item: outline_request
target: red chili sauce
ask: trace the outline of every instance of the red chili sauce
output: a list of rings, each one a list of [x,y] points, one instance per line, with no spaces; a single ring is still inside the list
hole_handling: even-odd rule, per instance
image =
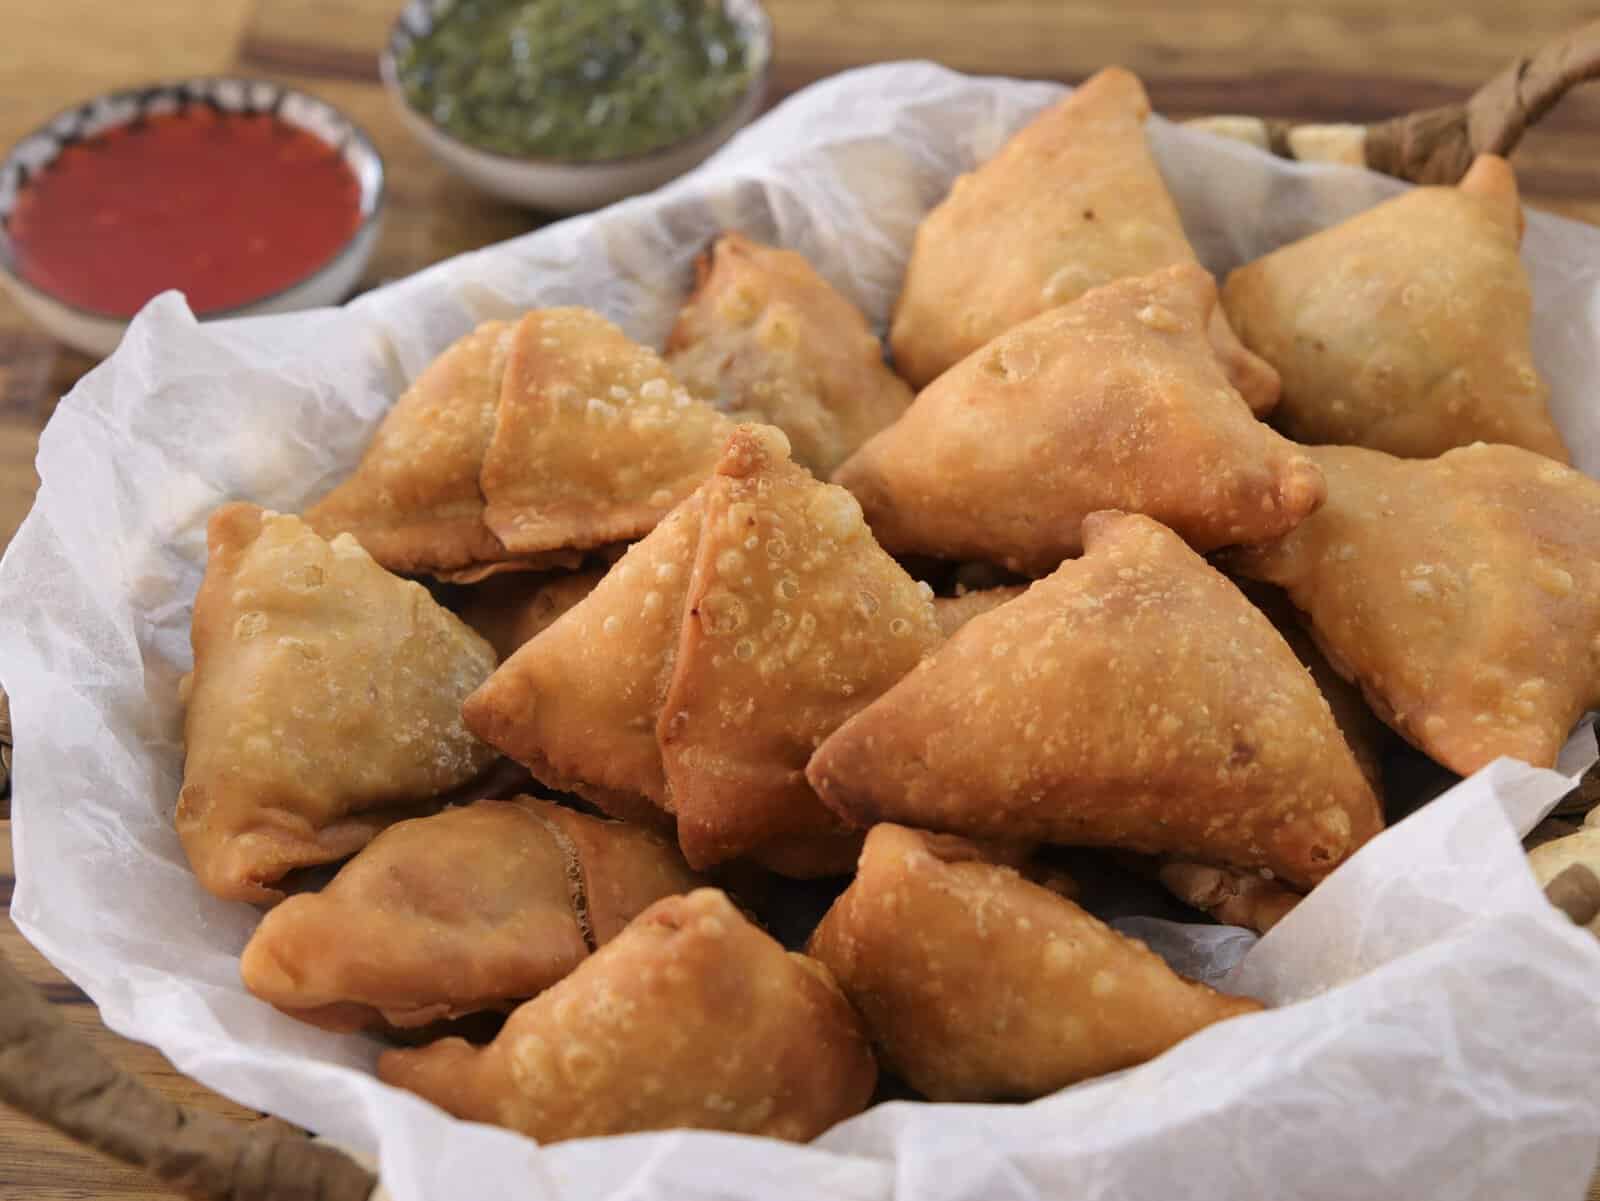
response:
[[[335,256],[360,223],[360,186],[352,170],[327,143],[273,115],[223,112],[199,105],[118,127],[71,146],[20,190],[9,224],[19,275],[35,286],[78,307],[128,317],[159,291],[181,289],[196,313],[230,308],[268,295],[293,284]]]

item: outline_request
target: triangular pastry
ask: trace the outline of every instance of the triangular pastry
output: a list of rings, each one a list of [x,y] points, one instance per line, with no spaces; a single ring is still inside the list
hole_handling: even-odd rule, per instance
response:
[[[496,573],[578,566],[581,551],[642,536],[707,473],[732,425],[677,384],[657,354],[627,339],[614,325],[587,309],[560,308],[533,311],[514,322],[490,321],[452,345],[422,373],[386,416],[353,474],[305,513],[306,522],[326,537],[349,531],[386,567],[401,573],[429,573],[451,582],[474,583]]]
[[[1600,703],[1600,482],[1519,447],[1477,444],[1428,460],[1409,460],[1355,447],[1308,447],[1327,475],[1329,499],[1325,508],[1281,542],[1230,555],[1229,569],[1282,586],[1308,618],[1312,634],[1337,671],[1358,683],[1375,712],[1426,754],[1457,773],[1469,774],[1502,754],[1550,767],[1580,715]]]
[[[516,1010],[494,1041],[481,1049],[453,1037],[416,1050],[389,1050],[379,1058],[378,1073],[385,1082],[409,1089],[464,1120],[496,1123],[544,1142],[674,1128],[706,1129],[805,1141],[866,1107],[876,1080],[876,1067],[858,1017],[821,964],[789,951],[750,923],[721,891],[705,889],[657,902],[560,982]]]
[[[597,569],[551,576],[526,573],[504,575],[477,585],[454,608],[463,621],[489,641],[503,661],[590,593],[603,577],[604,571]]]
[[[1286,532],[1320,503],[1323,488],[1315,466],[1296,447],[1254,418],[1222,372],[1204,332],[1216,302],[1215,282],[1192,263],[1101,287],[1010,330],[960,362],[922,392],[902,419],[867,442],[834,476],[859,498],[877,538],[892,552],[986,559],[1027,574],[1043,574],[1081,549],[1080,522],[1091,511],[1113,508],[1154,516],[1201,550],[1271,538]]]
[[[279,898],[273,885],[294,868],[336,861],[360,849],[396,817],[469,781],[495,759],[493,751],[470,734],[461,721],[460,704],[495,669],[490,645],[431,598],[422,585],[390,575],[348,534],[326,542],[297,518],[236,502],[218,509],[208,524],[209,557],[191,622],[195,669],[186,682],[185,769],[176,814],[177,830],[201,884],[220,897],[261,902]]]
[[[1406,457],[1431,457],[1478,440],[1522,446],[1566,463],[1570,455],[1547,410],[1548,388],[1534,365],[1530,349],[1532,291],[1518,252],[1523,224],[1514,174],[1503,158],[1482,154],[1458,186],[1416,188],[1328,229],[1288,245],[1232,273],[1222,295],[1227,314],[1246,344],[1277,366],[1283,381],[1282,400],[1273,420],[1300,442],[1358,445]]]
[[[982,850],[966,840],[883,823],[869,833],[855,880],[833,905],[813,935],[806,950],[828,967],[863,1018],[885,1065],[932,1101],[1019,1100],[1037,1098],[1079,1081],[1147,1061],[1209,1024],[1261,1009],[1253,999],[1223,995],[1178,975],[1143,944],[1119,934],[1060,894],[1025,879],[1014,869],[985,861]]]
[[[514,655],[463,707],[468,727],[553,787],[570,788],[613,813],[619,796],[644,797],[676,817],[679,840],[690,863],[698,869],[735,857],[751,857],[785,874],[809,876],[848,870],[860,842],[817,800],[803,774],[811,753],[830,731],[910,669],[941,637],[928,588],[915,582],[876,544],[849,492],[816,481],[789,460],[786,438],[772,426],[743,426],[729,439],[716,471],[647,538],[635,546],[592,593]]]
[[[818,482],[789,459],[784,439],[770,427],[752,426],[736,432],[703,492],[705,509],[675,669],[657,727],[681,844],[688,862],[700,868],[751,853],[766,843],[836,834],[841,822],[817,800],[805,778],[805,766],[824,737],[913,668],[942,638],[926,586],[916,582],[877,544],[849,492]]]
[[[672,675],[704,505],[698,491],[679,504],[649,535],[635,544],[586,597],[522,647],[464,702],[463,715],[468,727],[488,743],[519,762],[549,787],[577,792],[613,815],[632,818],[634,813],[617,811],[617,798],[632,796],[669,811],[665,774],[656,737],[656,722]]]
[[[950,194],[919,226],[889,336],[897,369],[918,389],[1006,330],[1107,283],[1197,260],[1145,139],[1150,104],[1140,81],[1125,69],[1105,68],[1021,129],[992,159],[957,180]],[[1269,365],[1244,349],[1220,312],[1208,316],[1208,331],[1232,383],[1256,414],[1270,410],[1277,399],[1278,377]]]
[[[679,385],[656,353],[629,340],[617,327],[586,308],[561,308],[529,312],[516,326],[506,364],[494,436],[488,447],[481,474],[485,524],[513,554],[525,555],[571,547],[585,548],[641,537],[700,483],[715,462],[732,424]]]
[[[943,635],[948,638],[973,618],[1015,599],[1026,591],[1026,587],[1018,585],[1004,585],[988,588],[971,590],[952,597],[934,597],[935,613]]]
[[[523,796],[510,801],[486,800],[390,826],[346,865],[322,891],[293,896],[268,913],[242,954],[241,975],[249,991],[293,1016],[328,1029],[351,1030],[377,1025],[412,1027],[526,1000],[556,982],[658,898],[691,891],[700,884],[668,840],[634,826],[589,817],[548,801]]]
[[[1276,880],[1234,869],[1174,860],[1160,864],[1157,873],[1160,882],[1180,901],[1209,914],[1221,924],[1241,926],[1263,935],[1285,917],[1304,897]]]
[[[1262,613],[1170,531],[1144,517],[1100,512],[1085,522],[1086,555],[1031,586],[1023,596],[972,620],[920,666],[828,738],[809,765],[808,777],[829,806],[860,825],[891,821],[968,835],[1114,847],[1269,871],[1300,888],[1316,883],[1381,828],[1379,807],[1314,682]]]
[[[304,521],[325,538],[348,532],[386,569],[404,573],[461,573],[512,557],[484,524],[479,471],[494,431],[501,384],[513,336],[514,323],[491,320],[452,344],[421,373],[385,416],[354,473],[304,513]]]
[[[912,401],[911,389],[884,364],[880,342],[859,309],[830,286],[800,254],[767,246],[732,232],[721,235],[696,262],[696,288],[679,313],[667,344],[667,360],[674,374],[693,394],[742,421],[767,423],[781,428],[790,439],[794,460],[824,479],[867,438],[895,420]]]

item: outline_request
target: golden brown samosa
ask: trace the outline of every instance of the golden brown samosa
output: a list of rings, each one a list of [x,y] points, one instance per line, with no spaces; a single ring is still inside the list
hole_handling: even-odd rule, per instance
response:
[[[878,434],[839,469],[834,479],[856,494],[878,539],[892,552],[990,560],[1022,573],[1042,574],[1081,550],[1080,523],[1092,511],[1114,508],[1153,515],[1200,550],[1279,537],[1321,502],[1323,485],[1314,465],[1299,449],[1255,419],[1225,376],[1204,334],[1217,297],[1213,280],[1191,263],[1101,287],[1002,334],[926,387],[899,422]]]
[[[805,778],[805,766],[821,740],[915,666],[942,638],[928,587],[915,581],[877,545],[854,498],[842,488],[821,484],[789,459],[786,439],[771,426],[747,426],[731,437],[716,471],[703,490],[705,508],[676,663],[657,729],[682,849],[697,869],[755,852],[766,844],[839,835],[842,823],[815,796]],[[848,870],[857,845],[836,837],[840,856],[832,870]]]
[[[503,575],[476,585],[455,608],[463,621],[489,641],[503,661],[593,591],[605,574],[603,570],[595,569],[552,576],[523,573]]]
[[[1158,879],[1173,895],[1186,904],[1208,913],[1220,923],[1239,926],[1264,934],[1285,917],[1304,897],[1278,881],[1235,869],[1178,861],[1170,861],[1160,865],[1157,872]]]
[[[526,555],[566,548],[587,548],[643,536],[710,471],[732,426],[724,417],[688,394],[654,352],[629,340],[619,329],[595,313],[578,307],[529,312],[516,326],[507,359],[494,436],[487,449],[481,473],[485,524],[512,553]]]
[[[1329,495],[1325,508],[1281,542],[1231,554],[1229,569],[1282,586],[1307,617],[1316,640],[1338,672],[1358,683],[1375,712],[1414,745],[1452,771],[1467,775],[1502,755],[1550,767],[1577,719],[1600,698],[1600,482],[1538,454],[1515,447],[1477,444],[1428,460],[1409,460],[1355,447],[1308,447],[1327,475]]]
[[[816,481],[789,460],[785,435],[770,426],[741,426],[728,441],[716,471],[648,537],[636,545],[589,596],[517,652],[463,707],[468,727],[553,787],[569,788],[615,814],[628,797],[644,798],[675,818],[679,841],[690,864],[700,869],[735,857],[750,857],[786,875],[813,876],[848,870],[860,843],[816,798],[803,774],[811,752],[832,729],[909,670],[941,638],[929,590],[911,579],[875,542],[849,492]]]
[[[478,1049],[455,1037],[421,1049],[387,1051],[379,1060],[378,1073],[385,1082],[409,1089],[463,1119],[498,1124],[545,1142],[674,1128],[710,1129],[805,1141],[864,1108],[873,1090],[877,1070],[859,1019],[823,965],[785,949],[746,920],[720,891],[706,889],[657,902],[558,984],[516,1010],[492,1045]]]
[[[1302,442],[1358,445],[1406,457],[1431,457],[1478,440],[1522,446],[1566,463],[1569,454],[1547,410],[1548,388],[1536,369],[1530,353],[1531,290],[1518,250],[1524,224],[1511,165],[1494,155],[1482,155],[1456,187],[1419,187],[1337,225],[1269,254],[1231,274],[1224,289],[1223,307],[1246,344],[1273,363],[1283,375],[1283,397],[1275,418],[1288,435]]]
[[[1026,586],[1003,585],[995,587],[973,590],[951,597],[934,597],[935,613],[943,635],[948,638],[973,618],[1015,599],[1026,591]]]
[[[1170,531],[1147,517],[1099,512],[1085,522],[1086,555],[1031,586],[1023,596],[969,622],[929,659],[829,737],[807,770],[824,801],[861,826],[887,820],[973,836],[1113,847],[1266,870],[1301,888],[1315,884],[1382,827],[1378,804],[1312,679],[1262,613]]]
[[[742,421],[764,422],[781,428],[790,439],[795,460],[823,479],[870,436],[895,420],[911,402],[911,390],[884,364],[880,342],[859,310],[826,282],[800,254],[758,243],[738,233],[723,233],[696,262],[696,288],[679,313],[666,347],[670,369],[693,394]]]
[[[466,725],[483,740],[519,762],[550,787],[578,793],[615,816],[637,819],[652,805],[669,812],[665,774],[656,737],[656,723],[672,674],[704,505],[698,490],[678,505],[648,536],[634,545],[587,596],[509,658],[463,705]]]
[[[479,470],[495,429],[501,384],[514,333],[513,323],[490,320],[453,344],[425,369],[384,418],[354,473],[305,513],[304,521],[325,538],[348,532],[383,566],[394,572],[455,574],[512,558],[483,522],[483,498],[479,483]]]
[[[985,861],[980,849],[964,839],[883,823],[870,831],[855,880],[833,905],[810,940],[807,951],[828,966],[863,1018],[884,1063],[932,1101],[976,1101],[1035,1098],[1082,1080],[1144,1062],[1212,1023],[1261,1009],[1255,1000],[1224,995],[1178,975],[1143,944],[1118,934],[1062,895],[1023,879],[1014,869]]]
[[[357,851],[406,810],[466,783],[494,760],[493,751],[466,731],[459,705],[495,668],[493,649],[417,585],[389,574],[348,534],[326,542],[298,519],[237,502],[218,509],[208,525],[209,558],[192,617],[194,669],[186,683],[185,768],[176,814],[177,831],[201,884],[221,898],[263,902],[279,899],[273,884],[295,868],[336,861]]]
[[[453,345],[428,367],[385,418],[354,474],[306,512],[306,521],[326,536],[349,531],[391,571],[429,573],[457,583],[472,583],[499,572],[578,566],[583,550],[639,537],[704,478],[731,427],[724,417],[695,399],[674,380],[659,357],[589,309],[561,308],[532,311],[514,322],[488,322]]]
[[[689,892],[700,885],[669,841],[635,826],[586,816],[548,801],[525,796],[506,801],[486,800],[390,826],[352,859],[323,891],[293,896],[268,913],[242,954],[241,975],[248,990],[292,1016],[335,1031],[372,1026],[414,1027],[524,1000],[556,982],[660,897]]]
[[[1097,74],[1024,127],[989,161],[956,181],[951,193],[919,226],[889,336],[897,369],[918,389],[1006,330],[1107,283],[1195,260],[1175,207],[1147,146],[1144,127],[1151,105],[1137,77],[1114,66]],[[1219,311],[1207,317],[1210,337],[1232,383],[1256,414],[1270,410],[1277,399],[1278,379],[1270,366],[1244,349]]]

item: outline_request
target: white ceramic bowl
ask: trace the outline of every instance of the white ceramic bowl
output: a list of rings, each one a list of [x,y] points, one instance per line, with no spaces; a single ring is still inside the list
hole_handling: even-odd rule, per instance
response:
[[[583,212],[658,187],[701,163],[758,112],[765,92],[773,40],[770,20],[758,0],[723,0],[728,15],[740,29],[752,58],[751,80],[743,97],[724,118],[704,131],[654,151],[611,159],[580,161],[504,155],[473,146],[448,133],[411,105],[398,78],[396,59],[414,41],[427,35],[451,0],[410,0],[395,22],[380,58],[380,73],[407,126],[447,166],[490,195],[516,204],[555,213]]]
[[[96,311],[71,303],[20,277],[7,225],[21,189],[71,144],[142,117],[171,112],[191,103],[206,103],[231,112],[269,112],[337,149],[359,182],[361,222],[337,253],[294,283],[245,304],[197,313],[203,319],[272,314],[336,303],[350,294],[365,268],[377,240],[384,194],[384,173],[381,157],[365,132],[325,101],[300,91],[264,81],[224,77],[200,77],[110,92],[59,114],[14,146],[0,162],[0,280],[22,309],[59,340],[92,356],[106,356],[117,346],[129,319]]]

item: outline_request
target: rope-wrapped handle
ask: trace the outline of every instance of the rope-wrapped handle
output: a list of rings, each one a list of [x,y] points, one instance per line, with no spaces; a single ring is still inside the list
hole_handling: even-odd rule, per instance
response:
[[[1202,117],[1189,124],[1259,145],[1282,157],[1360,165],[1420,184],[1455,184],[1479,153],[1511,154],[1528,128],[1541,119],[1572,87],[1600,76],[1600,24],[1598,20],[1517,59],[1464,101],[1368,124],[1331,125],[1237,116]]]
[[[373,1174],[336,1149],[312,1142],[291,1127],[273,1120],[247,1124],[183,1108],[111,1064],[65,1021],[4,958],[0,956],[0,1100],[116,1159],[143,1169],[185,1195],[203,1201],[368,1201],[377,1182]]]

